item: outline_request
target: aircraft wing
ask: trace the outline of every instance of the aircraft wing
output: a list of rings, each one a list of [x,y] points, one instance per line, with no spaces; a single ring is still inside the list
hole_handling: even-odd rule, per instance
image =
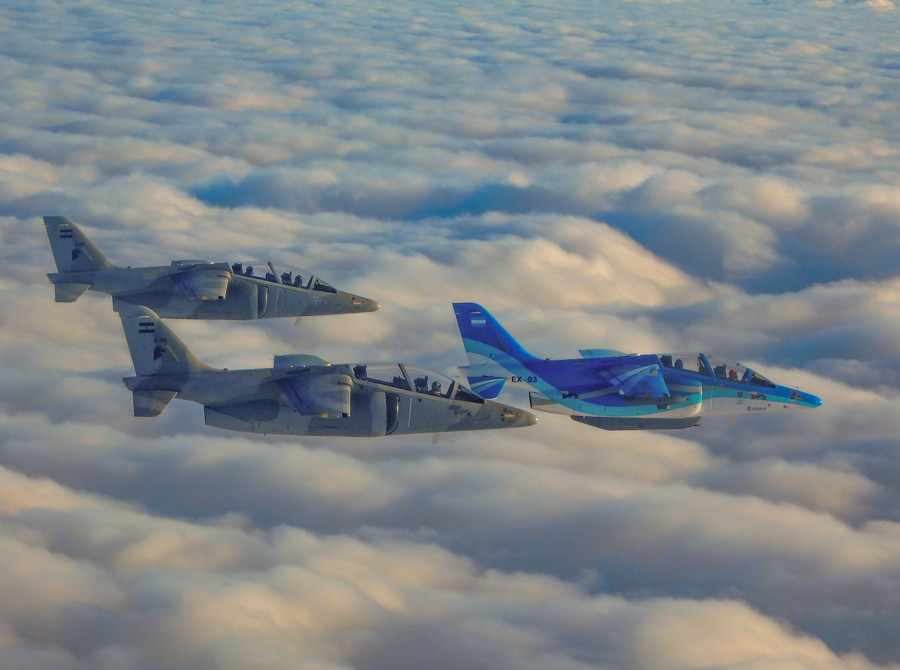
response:
[[[640,365],[640,357],[634,354],[629,355],[622,352],[610,349],[582,349],[578,351],[583,358],[596,359],[609,359],[609,367],[599,367],[601,377],[627,397],[632,398],[660,399],[669,396],[669,391],[657,364],[653,363]]]
[[[600,376],[608,383],[618,389],[622,394],[636,402],[643,400],[651,402],[671,396],[668,388],[657,364],[652,364],[640,366],[624,365],[620,362],[611,366],[598,368]]]

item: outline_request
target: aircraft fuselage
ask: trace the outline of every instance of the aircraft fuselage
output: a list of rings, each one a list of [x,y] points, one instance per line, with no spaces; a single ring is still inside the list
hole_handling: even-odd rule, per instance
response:
[[[821,405],[821,400],[812,394],[776,384],[741,363],[705,353],[626,354],[602,349],[581,350],[582,357],[575,359],[541,359],[530,354],[482,307],[474,303],[453,303],[469,365],[462,368],[473,388],[485,397],[496,398],[507,382],[532,388],[529,398],[532,408],[572,416],[575,420],[609,429],[683,428],[697,424],[702,416],[751,414]]]
[[[122,381],[134,393],[136,413],[142,395],[170,392],[170,397],[196,402],[204,406],[204,418],[207,425],[237,431],[277,435],[300,435],[366,437],[421,433],[432,433],[528,426],[535,422],[534,416],[527,412],[481,398],[464,387],[452,384],[443,395],[416,388],[413,381],[394,384],[360,378],[355,370],[360,367],[346,364],[283,370],[276,368],[197,372],[187,375],[162,375],[127,377]],[[406,367],[394,366],[405,375]]]
[[[657,365],[670,393],[668,398],[646,398],[621,394],[615,385],[598,386],[598,369],[607,369],[611,361],[603,358],[589,358],[547,361],[539,360],[521,365],[521,371],[508,377],[510,382],[529,385],[541,395],[531,394],[532,408],[558,413],[628,419],[644,418],[675,420],[686,426],[696,424],[702,416],[748,414],[822,405],[816,396],[791,388],[774,384],[754,384],[717,376],[708,373],[665,366],[657,354],[618,357],[621,363],[634,366]]]
[[[199,263],[189,267],[155,266],[136,268],[115,268],[80,272],[50,273],[47,278],[58,287],[57,301],[69,301],[60,297],[60,289],[65,292],[67,285],[83,286],[87,289],[111,295],[115,300],[148,307],[164,318],[219,319],[242,320],[365,312],[377,309],[378,305],[370,299],[333,289],[325,290],[293,286],[259,277],[234,274],[227,263]]]

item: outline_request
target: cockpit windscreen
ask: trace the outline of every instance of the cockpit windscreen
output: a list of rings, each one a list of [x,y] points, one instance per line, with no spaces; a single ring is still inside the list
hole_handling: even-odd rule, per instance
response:
[[[250,277],[297,288],[335,293],[338,292],[325,281],[301,269],[286,266],[276,265],[271,262],[265,261],[261,262],[237,262],[229,263],[233,274]]]

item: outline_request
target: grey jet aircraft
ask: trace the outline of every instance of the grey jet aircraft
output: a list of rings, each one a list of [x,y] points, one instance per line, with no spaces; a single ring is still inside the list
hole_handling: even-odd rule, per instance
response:
[[[206,424],[223,429],[266,434],[369,437],[391,435],[519,427],[535,424],[536,418],[528,412],[485,399],[444,375],[399,364],[331,364],[314,355],[275,356],[273,368],[228,371],[214,369],[201,362],[154,312],[146,307],[122,304],[119,312],[137,376],[122,379],[133,395],[134,416],[151,417],[159,415],[174,397],[202,404]]]
[[[219,319],[241,320],[366,312],[378,310],[380,305],[371,299],[337,290],[319,277],[291,268],[276,267],[272,262],[253,263],[241,262],[212,262],[201,260],[177,260],[166,266],[126,268],[111,263],[78,226],[63,216],[43,216],[58,272],[47,274],[55,289],[56,302],[73,302],[88,289],[110,294],[117,312],[122,303],[147,306],[166,318]]]

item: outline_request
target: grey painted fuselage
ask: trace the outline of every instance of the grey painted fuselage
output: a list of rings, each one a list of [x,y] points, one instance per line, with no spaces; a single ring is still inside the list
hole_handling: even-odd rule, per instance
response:
[[[127,268],[112,264],[75,224],[62,216],[45,216],[44,221],[58,271],[47,275],[55,287],[56,302],[73,302],[86,290],[106,293],[114,297],[114,309],[122,302],[149,307],[164,318],[220,319],[241,320],[366,312],[377,310],[379,306],[374,300],[338,290],[313,275],[262,263],[255,270],[241,263],[211,262],[198,260],[173,261],[171,265]]]
[[[275,435],[298,435],[372,437],[390,435],[460,431],[525,426],[536,422],[530,413],[491,401],[483,401],[457,388],[454,397],[439,397],[356,379],[352,373],[353,366],[346,364],[314,367],[285,372],[269,368],[229,371],[209,371],[186,376],[124,378],[125,385],[139,397],[145,391],[166,391],[172,398],[192,401],[203,405],[205,424],[223,429]],[[348,402],[341,404],[344,411],[306,413],[315,409],[316,397],[295,403],[284,389],[300,382],[301,389],[319,383],[319,393],[345,395]],[[141,412],[136,401],[136,413]]]
[[[133,393],[135,416],[158,416],[173,398],[201,403],[207,425],[245,432],[290,435],[324,435],[368,437],[417,433],[432,433],[528,426],[537,422],[531,413],[481,398],[466,387],[438,373],[408,367],[404,365],[331,364],[313,355],[276,356],[273,368],[228,371],[214,369],[201,363],[157,315],[144,307],[123,305],[120,315],[137,375],[122,380]]]

